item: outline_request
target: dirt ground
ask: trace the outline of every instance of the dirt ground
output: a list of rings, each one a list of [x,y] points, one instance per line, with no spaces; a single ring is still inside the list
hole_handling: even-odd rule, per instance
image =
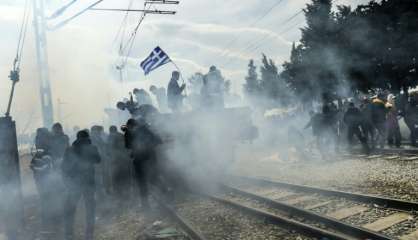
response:
[[[95,240],[144,240],[150,237],[146,235],[166,229],[177,232],[181,235],[181,229],[177,226],[159,210],[156,204],[152,204],[152,210],[144,212],[140,207],[140,203],[134,199],[127,208],[122,209],[115,202],[109,203],[110,207],[98,206],[97,212],[95,234]],[[19,235],[19,240],[38,240],[44,239],[59,240],[63,239],[63,227],[62,223],[57,223],[59,231],[57,235],[50,235],[40,232],[41,226],[39,207],[40,200],[34,182],[32,172],[29,167],[31,156],[26,154],[21,156],[20,160],[21,164],[21,170],[22,188],[24,199],[24,224],[22,232]],[[83,201],[81,200],[78,207],[76,219],[75,232],[75,239],[83,239],[85,222],[84,219],[84,212]],[[2,226],[0,226],[0,240],[7,239]]]
[[[335,157],[330,160],[323,160],[314,154],[303,159],[294,151],[290,151],[285,154],[278,150],[266,150],[249,144],[239,149],[235,163],[230,167],[232,174],[262,177],[299,184],[304,184],[340,190],[391,197],[413,201],[418,201],[418,161],[406,161],[403,157],[389,160],[382,157],[348,156]],[[96,240],[118,239],[123,240],[139,240],[146,239],[145,233],[156,224],[162,228],[176,226],[158,211],[154,211],[146,213],[139,209],[139,203],[131,205],[129,209],[120,210],[116,207],[110,208],[105,214],[99,213],[96,222]],[[24,240],[38,239],[40,226],[39,211],[39,200],[33,180],[32,172],[29,168],[30,156],[23,156],[21,160],[23,193],[25,197],[25,225]],[[77,239],[82,239],[84,226],[83,207],[80,203],[77,217],[76,230]],[[5,239],[0,233],[0,240]]]

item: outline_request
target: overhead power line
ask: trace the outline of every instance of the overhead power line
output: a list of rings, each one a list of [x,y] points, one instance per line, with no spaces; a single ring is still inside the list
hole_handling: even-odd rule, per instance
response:
[[[90,5],[86,8],[77,13],[71,17],[65,20],[64,20],[51,28],[48,30],[56,30],[62,27],[67,24],[71,21],[83,14],[92,8],[93,8],[100,3],[104,1],[105,0],[99,0]]]
[[[238,57],[239,57],[243,56],[246,52],[250,50],[252,52],[260,47],[259,44],[260,43],[272,37],[272,34],[268,34],[260,38],[251,40],[247,42],[246,46],[239,51],[238,52]],[[303,10],[300,10],[294,14],[284,20],[281,23],[277,24],[282,27],[284,26],[303,12]],[[293,25],[289,28],[277,34],[281,35],[287,32],[297,25],[298,25],[302,22],[299,22],[295,25]],[[224,67],[227,66],[233,62],[233,59],[229,59],[224,65]]]
[[[129,57],[133,48],[138,31],[146,16],[146,15],[150,13],[155,14],[174,14],[177,12],[173,11],[161,11],[154,8],[154,10],[150,10],[153,5],[156,4],[179,4],[179,1],[154,0],[149,0],[144,2],[144,9],[142,10],[133,10],[129,8],[127,9],[121,9],[126,11],[127,12],[142,12],[142,14],[138,22],[138,23],[131,34],[127,42],[124,44],[121,43],[120,46],[119,53],[123,59],[121,65],[116,67],[118,70],[122,70],[125,67]],[[123,41],[123,36],[122,39]]]
[[[122,52],[121,50],[122,55],[125,54],[124,58],[120,67],[120,68],[124,68],[126,64],[131,52],[133,48],[134,43],[139,29],[146,16],[146,14],[144,11],[141,17],[138,22],[138,23],[127,42],[123,47],[122,45]],[[126,54],[125,53],[126,48],[128,50]],[[149,6],[148,11],[150,8]]]
[[[121,34],[121,42],[122,42],[125,35],[126,29],[129,13],[129,11],[128,10],[125,14],[120,26],[115,37],[113,41],[113,44],[115,44],[115,43]],[[128,5],[128,9],[131,9],[134,0],[130,0],[129,4]],[[121,46],[120,49],[121,51]]]
[[[238,52],[238,57],[240,57],[247,52],[252,53],[257,50],[262,46],[262,42],[264,42],[268,39],[272,37],[272,35],[271,34],[262,37],[257,40],[248,42],[249,44],[242,50]],[[282,26],[290,22],[305,11],[302,9],[297,12],[286,19],[282,22],[279,24]],[[282,35],[292,30],[296,27],[298,26],[306,20],[304,19],[301,21],[299,21],[295,24],[294,24],[289,27],[278,33],[278,35]],[[234,60],[230,59],[224,66],[228,66]],[[341,0],[334,0],[333,2],[334,4],[340,1]]]
[[[16,56],[14,61],[13,68],[16,71],[18,71],[20,67],[21,60],[23,55],[23,50],[26,37],[27,29],[28,24],[30,15],[30,2],[31,1],[27,0],[25,2],[24,13],[19,33],[18,44],[16,52]]]
[[[12,82],[12,85],[5,115],[7,117],[11,116],[10,115],[11,108],[14,95],[16,83],[20,80],[20,65],[22,60],[23,52],[26,36],[30,13],[29,14],[30,6],[30,0],[26,0],[25,3],[24,12],[21,25],[19,32],[18,44],[15,58],[13,62],[13,67],[11,72],[10,73],[9,77]]]
[[[287,19],[283,22],[281,23],[284,24],[285,24],[289,22],[298,16],[303,13],[303,9],[299,11]]]
[[[72,0],[72,1],[55,11],[49,18],[48,16],[48,20],[54,19],[60,16],[71,6],[76,2],[79,0]]]
[[[163,0],[148,0],[144,2],[146,3],[144,4],[177,4],[181,3],[179,1]]]
[[[273,11],[283,0],[279,0],[273,5],[263,14],[253,22],[249,25],[249,27],[253,27],[254,26],[258,23]],[[238,33],[230,42],[228,42],[224,48],[224,50],[221,54],[221,56],[225,56],[229,51],[228,48],[232,46],[240,37]]]

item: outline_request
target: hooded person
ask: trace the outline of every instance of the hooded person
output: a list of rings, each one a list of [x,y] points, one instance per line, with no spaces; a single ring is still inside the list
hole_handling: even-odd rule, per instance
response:
[[[74,236],[73,231],[76,211],[78,203],[81,197],[83,197],[85,203],[86,223],[85,240],[94,240],[95,211],[96,207],[95,196],[95,165],[100,163],[101,159],[97,148],[92,143],[88,132],[84,130],[77,133],[77,138],[72,145],[65,153],[62,168],[64,181],[67,188],[67,193],[65,207],[65,240],[73,240]]]
[[[35,147],[37,150],[41,150],[44,152],[49,152],[51,143],[50,144],[51,139],[51,135],[48,129],[46,128],[38,128],[36,132],[35,141]]]
[[[69,137],[64,133],[62,125],[59,123],[55,123],[52,128],[51,134],[50,149],[51,156],[56,164],[56,166],[60,166],[63,157],[66,150],[69,146]]]

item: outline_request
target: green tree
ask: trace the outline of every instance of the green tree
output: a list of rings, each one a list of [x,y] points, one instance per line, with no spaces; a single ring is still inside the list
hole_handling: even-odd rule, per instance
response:
[[[248,67],[248,73],[245,79],[245,83],[243,87],[244,88],[244,92],[246,96],[246,97],[250,98],[256,96],[260,93],[260,83],[258,77],[257,71],[257,67],[255,65],[254,60],[251,59],[249,62]]]
[[[261,76],[260,85],[260,89],[263,96],[267,98],[272,106],[277,104],[286,105],[289,103],[289,95],[287,87],[285,82],[279,75],[277,66],[275,64],[272,59],[268,59],[266,55],[262,54],[262,65],[260,68]]]
[[[286,82],[289,89],[302,103],[309,102],[312,98],[312,96],[318,95],[318,92],[315,92],[316,89],[313,86],[311,81],[307,81],[310,77],[306,66],[303,60],[303,46],[301,45],[296,46],[293,42],[291,52],[290,61],[283,64],[283,70],[281,74],[282,79]]]
[[[283,66],[284,70],[281,75],[287,83],[295,95],[299,96],[303,102],[309,102],[319,98],[325,93],[336,93],[341,84],[339,82],[341,71],[339,64],[341,60],[338,56],[338,49],[335,43],[336,33],[335,18],[331,11],[332,5],[331,0],[313,0],[304,10],[307,26],[301,30],[302,32],[301,44],[296,47],[294,44],[292,47],[291,58],[289,62],[285,62]]]

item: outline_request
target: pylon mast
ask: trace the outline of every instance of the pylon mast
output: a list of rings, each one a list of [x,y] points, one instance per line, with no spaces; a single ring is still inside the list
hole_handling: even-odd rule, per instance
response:
[[[49,73],[49,69],[47,49],[46,25],[44,0],[33,0],[34,19],[34,23],[35,35],[37,58],[38,70],[39,81],[40,85],[39,88],[41,100],[42,115],[43,123],[44,127],[51,127],[53,123],[53,106],[51,92]]]

